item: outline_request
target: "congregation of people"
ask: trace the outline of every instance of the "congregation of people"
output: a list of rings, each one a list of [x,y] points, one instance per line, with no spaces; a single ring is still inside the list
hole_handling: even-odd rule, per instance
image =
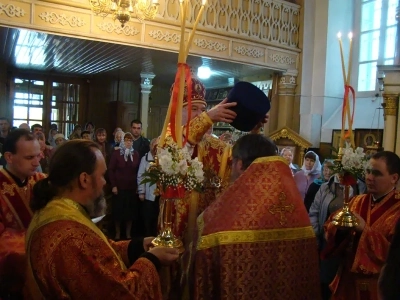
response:
[[[205,87],[193,79],[192,95],[185,95],[181,124],[189,124],[188,148],[191,155],[202,161],[205,174],[203,191],[186,191],[184,198],[176,201],[173,212],[172,228],[175,235],[183,241],[185,251],[181,255],[177,249],[166,247],[153,247],[151,243],[160,229],[159,214],[166,200],[155,194],[156,186],[142,181],[157,153],[158,139],[149,140],[142,135],[142,123],[138,120],[132,120],[129,130],[115,129],[112,135],[88,121],[84,127],[77,125],[68,139],[53,123],[45,136],[44,126],[23,124],[19,128],[11,129],[11,121],[0,117],[1,168],[0,173],[0,299],[272,299],[400,299],[400,267],[399,263],[400,225],[400,193],[396,188],[400,174],[400,158],[391,151],[380,151],[371,156],[363,178],[350,188],[350,209],[359,220],[355,228],[343,228],[333,225],[332,218],[344,205],[344,187],[339,174],[333,173],[334,159],[329,158],[321,162],[316,150],[304,153],[301,167],[295,164],[292,148],[278,149],[274,142],[259,132],[260,127],[269,120],[267,115],[250,133],[233,142],[210,135],[212,124],[219,122],[231,123],[237,115],[232,109],[237,103],[224,101],[206,112]],[[191,100],[190,114],[187,105],[189,96]]]

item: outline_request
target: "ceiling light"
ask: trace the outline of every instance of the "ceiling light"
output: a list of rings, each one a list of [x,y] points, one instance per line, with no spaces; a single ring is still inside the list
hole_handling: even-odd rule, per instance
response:
[[[201,79],[206,79],[210,78],[211,74],[211,71],[209,67],[202,66],[198,68],[197,76]]]
[[[131,17],[135,17],[141,21],[145,19],[154,19],[158,11],[159,4],[159,0],[89,0],[90,5],[93,12],[97,15],[104,17],[108,15],[113,15],[114,20],[116,19],[120,21],[122,27],[124,27],[125,23],[129,21]]]

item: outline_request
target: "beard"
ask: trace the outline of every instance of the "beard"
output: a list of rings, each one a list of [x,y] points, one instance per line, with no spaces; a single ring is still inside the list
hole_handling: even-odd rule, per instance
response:
[[[87,205],[86,208],[88,212],[90,217],[93,218],[99,217],[104,215],[107,207],[106,200],[104,196],[104,193],[100,193],[102,194],[95,199],[94,199],[92,203]]]

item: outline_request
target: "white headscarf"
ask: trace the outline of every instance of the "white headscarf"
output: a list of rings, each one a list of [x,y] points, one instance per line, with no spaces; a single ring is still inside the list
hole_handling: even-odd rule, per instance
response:
[[[305,166],[305,157],[303,163],[303,164],[301,169],[304,171],[305,175],[313,175],[320,174],[321,172],[321,164],[319,160],[319,156],[314,152],[312,151],[308,151],[305,156],[306,158],[307,154],[311,153],[315,155],[315,162],[311,170],[307,170]]]
[[[128,157],[130,157],[130,158],[133,163],[133,156],[134,150],[132,146],[130,148],[126,148],[126,146],[124,140],[126,134],[130,134],[131,135],[130,133],[125,133],[123,136],[119,145],[120,149],[120,155],[123,155],[126,162],[128,161]]]

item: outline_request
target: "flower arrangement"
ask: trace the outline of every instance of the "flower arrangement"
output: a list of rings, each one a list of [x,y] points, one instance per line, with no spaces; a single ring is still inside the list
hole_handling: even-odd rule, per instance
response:
[[[330,167],[334,172],[334,173],[338,174],[342,184],[347,185],[355,185],[357,182],[357,178],[362,178],[365,174],[365,170],[368,160],[365,155],[363,148],[359,147],[358,146],[355,150],[350,147],[345,147],[343,151],[341,158],[336,161],[335,165]]]
[[[158,163],[154,163],[144,175],[144,179],[142,183],[158,184],[159,192],[166,198],[183,198],[185,191],[195,190],[200,191],[204,179],[203,164],[196,158],[192,159],[186,147],[180,148],[175,142],[168,141],[163,148],[158,148],[157,153],[157,157]]]

